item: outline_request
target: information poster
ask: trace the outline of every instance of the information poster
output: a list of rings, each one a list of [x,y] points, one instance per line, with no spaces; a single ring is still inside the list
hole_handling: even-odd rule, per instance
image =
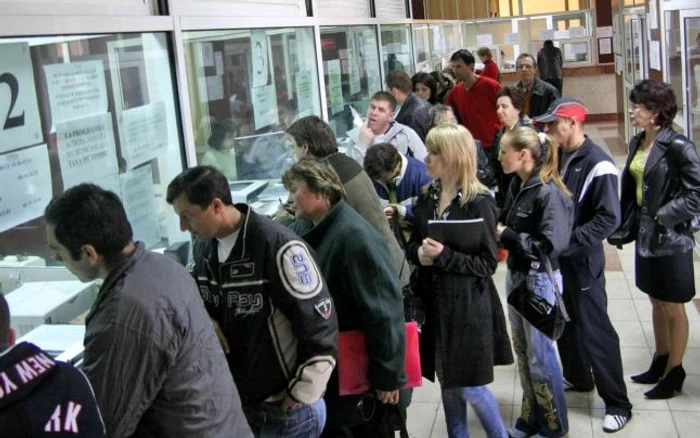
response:
[[[331,113],[335,114],[343,110],[342,78],[341,75],[341,64],[339,59],[327,61],[328,69],[328,82]]]
[[[220,76],[224,74],[224,67],[223,56],[222,52],[215,52],[215,56],[216,76]]]
[[[611,38],[599,38],[598,41],[598,49],[599,55],[605,55],[612,54],[612,42]]]
[[[210,76],[206,78],[206,90],[207,88],[208,101],[220,100],[224,98],[224,89],[222,77],[218,76]]]
[[[306,70],[297,72],[295,78],[295,84],[296,96],[298,111],[298,116],[299,118],[313,114],[314,107],[313,96],[312,75],[310,71]]]
[[[67,121],[107,112],[107,94],[103,62],[98,60],[61,64],[44,65],[51,108],[53,125]]]
[[[357,53],[355,45],[355,37],[354,32],[347,32],[348,40],[348,50],[347,52],[348,56],[349,84],[350,94],[353,95],[359,93],[361,89],[360,59],[357,57]]]
[[[274,85],[267,85],[261,87],[253,88],[253,105],[255,128],[256,130],[275,124],[279,124],[279,116],[275,89]]]
[[[122,114],[123,142],[123,153],[127,163],[127,168],[131,169],[158,156],[166,153],[168,144],[168,130],[164,102],[158,102],[131,109],[124,110]]]
[[[492,45],[493,41],[493,39],[492,34],[479,34],[481,35],[477,35],[477,45],[480,46],[488,46]]]
[[[554,30],[546,29],[541,31],[539,35],[539,39],[540,41],[553,40],[554,38]]]
[[[505,35],[505,39],[504,43],[510,45],[519,44],[519,33],[508,33]]]
[[[252,61],[253,75],[253,88],[267,85],[269,73],[267,36],[265,31],[257,30],[252,30],[251,35]]]
[[[0,44],[0,57],[2,65],[0,67],[0,153],[11,151],[43,141],[39,116],[34,78],[28,44],[24,43]]]
[[[0,233],[19,225],[42,216],[45,208],[52,197],[51,175],[49,161],[48,150],[46,144],[36,146],[0,155],[0,187],[4,187],[0,192]]]
[[[215,63],[213,47],[213,44],[208,42],[204,42],[200,44],[202,56],[202,63],[204,67],[209,67],[214,66]]]
[[[121,195],[127,217],[133,229],[134,239],[143,241],[147,247],[151,247],[158,243],[161,239],[158,222],[158,217],[156,207],[154,186],[151,166],[147,165],[120,175]]]
[[[112,121],[110,113],[103,114],[57,124],[57,146],[64,190],[84,182],[93,182],[119,173],[118,163],[115,146]]]

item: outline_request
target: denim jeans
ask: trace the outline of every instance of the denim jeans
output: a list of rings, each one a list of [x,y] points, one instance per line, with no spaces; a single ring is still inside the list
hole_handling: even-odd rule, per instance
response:
[[[326,407],[323,398],[309,405],[304,405],[297,409],[285,410],[281,409],[281,402],[266,402],[256,406],[244,408],[247,420],[256,438],[318,438],[322,433],[326,420]]]
[[[523,393],[521,414],[516,423],[515,427],[523,432],[540,435],[551,438],[564,437],[568,432],[568,416],[563,384],[562,373],[552,341],[536,329],[509,306],[509,313],[514,349],[516,355]],[[554,304],[555,297],[552,283],[546,273],[531,273],[531,283],[534,292]],[[524,273],[509,271],[506,282],[507,293],[511,292],[515,286],[528,279]],[[557,271],[555,277],[561,290],[562,283],[561,274]]]

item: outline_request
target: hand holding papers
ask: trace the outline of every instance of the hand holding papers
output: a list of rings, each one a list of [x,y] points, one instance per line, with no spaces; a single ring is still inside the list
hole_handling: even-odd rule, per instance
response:
[[[473,254],[479,251],[485,230],[483,217],[478,219],[464,220],[432,220],[428,221],[428,236],[433,239],[454,250],[468,254]]]

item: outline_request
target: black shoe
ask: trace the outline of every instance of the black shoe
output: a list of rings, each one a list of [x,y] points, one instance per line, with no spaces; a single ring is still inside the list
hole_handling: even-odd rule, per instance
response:
[[[662,377],[666,367],[669,357],[669,353],[664,355],[658,356],[655,355],[649,370],[643,373],[637,375],[631,376],[631,380],[636,383],[647,384],[657,383]]]
[[[576,385],[572,383],[565,378],[563,381],[564,386],[564,390],[568,392],[579,392],[584,393],[593,391],[595,387],[594,385],[588,386],[582,386]]]
[[[666,376],[661,379],[655,387],[645,393],[645,396],[649,399],[668,399],[674,397],[676,393],[681,391],[686,375],[686,374],[681,364],[672,369]]]

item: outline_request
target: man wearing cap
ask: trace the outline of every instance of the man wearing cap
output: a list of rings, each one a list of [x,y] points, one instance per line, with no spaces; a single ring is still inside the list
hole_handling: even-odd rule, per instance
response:
[[[565,303],[571,319],[558,343],[567,390],[590,392],[595,385],[607,407],[602,429],[606,432],[615,432],[623,428],[633,415],[624,382],[618,336],[608,316],[604,274],[605,264],[603,241],[619,226],[620,218],[617,177],[618,170],[611,158],[585,135],[583,126],[587,113],[585,106],[575,99],[561,98],[554,101],[542,116],[535,118],[535,122],[544,124],[544,131],[556,138],[561,145],[560,172],[575,202],[575,219],[569,245],[560,255],[559,262],[563,278]]]
[[[561,96],[555,87],[537,77],[537,62],[534,56],[528,53],[521,53],[516,60],[516,69],[520,79],[515,86],[521,89],[525,92],[525,104],[523,109],[523,113],[532,118],[534,118],[544,113],[552,102]]]

